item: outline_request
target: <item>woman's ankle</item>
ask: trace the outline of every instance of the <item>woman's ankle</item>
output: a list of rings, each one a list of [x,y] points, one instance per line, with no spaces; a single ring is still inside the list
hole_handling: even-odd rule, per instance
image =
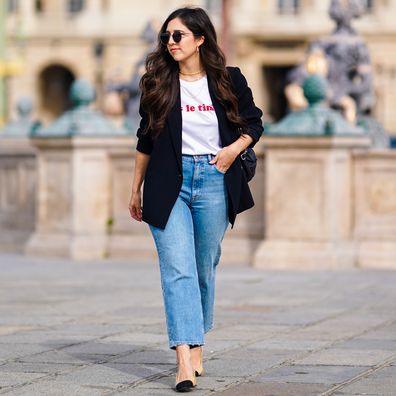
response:
[[[178,345],[176,348],[176,360],[178,365],[182,365],[187,366],[191,365],[191,358],[190,349],[188,344],[181,344],[183,345]]]
[[[200,347],[198,347],[193,349],[192,348],[190,353],[191,355],[191,359],[192,363],[199,364],[202,357],[203,351],[203,349],[201,345]]]

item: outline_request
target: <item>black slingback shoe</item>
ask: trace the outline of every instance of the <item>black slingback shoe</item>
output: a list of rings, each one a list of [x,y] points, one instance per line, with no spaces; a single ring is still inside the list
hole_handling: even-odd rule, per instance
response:
[[[176,391],[179,392],[187,392],[191,391],[194,386],[192,381],[190,380],[185,380],[176,384]]]
[[[196,380],[194,371],[193,370],[193,375],[191,379],[184,380],[179,382],[177,382],[177,374],[176,377],[176,383],[175,387],[177,392],[187,392],[192,390],[196,385]]]

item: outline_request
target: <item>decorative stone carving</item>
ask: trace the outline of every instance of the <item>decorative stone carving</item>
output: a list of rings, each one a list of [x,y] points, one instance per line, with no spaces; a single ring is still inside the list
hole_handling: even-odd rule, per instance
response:
[[[287,77],[288,84],[285,90],[291,110],[299,110],[307,105],[302,96],[302,92],[298,89],[309,74],[318,73],[327,79],[329,87],[327,99],[331,107],[341,111],[346,120],[352,125],[360,125],[372,139],[372,147],[389,147],[389,139],[381,125],[370,117],[370,112],[374,104],[373,77],[369,52],[366,44],[360,35],[352,28],[351,22],[354,18],[358,18],[366,11],[360,0],[331,0],[329,12],[330,17],[336,22],[336,28],[331,34],[313,42],[308,47],[305,61],[290,71]]]
[[[33,108],[33,101],[28,97],[21,97],[17,102],[17,111],[18,117],[16,121],[12,121],[0,130],[0,137],[29,137],[30,133],[39,127],[40,123],[32,120],[31,115]]]
[[[350,124],[336,111],[330,108],[324,104],[327,94],[327,85],[325,80],[318,75],[311,75],[305,79],[302,86],[304,95],[308,104],[308,108],[291,113],[278,123],[267,127],[267,134],[298,135],[331,135],[364,134],[363,130]]]
[[[91,109],[90,106],[95,99],[95,89],[87,80],[79,79],[73,82],[70,92],[70,98],[73,104],[73,108],[67,111],[63,114],[54,122],[51,125],[37,129],[33,134],[36,137],[59,137],[82,136],[109,136],[124,135],[129,132],[125,129],[116,127],[100,113]]]

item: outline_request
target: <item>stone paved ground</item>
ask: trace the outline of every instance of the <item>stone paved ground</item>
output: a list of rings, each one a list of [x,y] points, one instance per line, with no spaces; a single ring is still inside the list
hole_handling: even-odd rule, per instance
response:
[[[337,395],[396,395],[396,271],[373,270],[319,271],[266,271],[243,267],[220,265],[218,272],[215,329],[207,335],[204,361],[205,375],[198,379],[198,385],[192,394],[229,396],[272,395],[284,396]],[[78,263],[55,259],[41,259],[0,255],[0,394],[35,396],[52,395],[82,396],[99,395],[174,395],[174,352],[168,349],[157,265],[115,261]]]

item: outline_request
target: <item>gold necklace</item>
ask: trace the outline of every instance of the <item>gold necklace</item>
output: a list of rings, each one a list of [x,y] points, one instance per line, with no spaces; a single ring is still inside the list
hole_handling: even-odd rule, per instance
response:
[[[201,80],[204,76],[200,76],[200,77],[190,80],[188,80],[180,78],[180,80],[188,82],[193,82]]]
[[[180,86],[183,91],[189,96],[194,99],[198,101],[199,96],[200,96],[202,91],[206,84],[206,81],[202,81],[204,82],[202,83],[198,93],[194,95],[194,94],[191,93],[185,86],[181,85]],[[199,80],[192,80],[194,81],[190,81],[190,82],[197,81]]]
[[[189,76],[197,75],[202,73],[203,71],[204,70],[200,70],[200,71],[192,73],[186,73],[179,71],[179,74]]]

